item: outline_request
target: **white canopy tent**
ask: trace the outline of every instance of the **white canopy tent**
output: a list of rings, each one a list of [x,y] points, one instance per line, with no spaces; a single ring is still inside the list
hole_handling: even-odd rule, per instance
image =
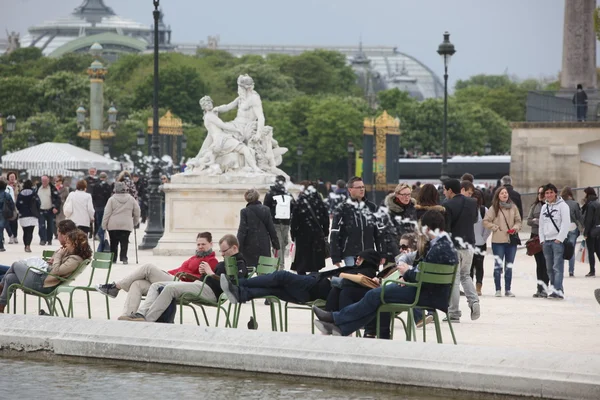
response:
[[[49,175],[61,174],[65,176],[78,176],[77,171],[85,171],[91,167],[95,167],[100,171],[121,171],[121,163],[73,145],[65,143],[47,142],[2,156],[2,169],[26,170],[32,175],[42,172],[48,172]]]

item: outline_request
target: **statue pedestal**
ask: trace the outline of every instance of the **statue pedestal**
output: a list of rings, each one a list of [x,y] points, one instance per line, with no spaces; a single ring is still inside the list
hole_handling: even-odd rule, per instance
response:
[[[210,176],[187,173],[173,175],[171,183],[164,186],[166,196],[165,213],[165,225],[164,234],[157,246],[153,251],[154,255],[193,255],[196,247],[196,238],[199,233],[205,231],[211,232],[213,239],[213,248],[218,255],[218,241],[225,234],[237,235],[241,209],[245,207],[244,193],[249,189],[254,188],[260,193],[262,202],[270,187],[274,182],[276,175],[247,173],[241,172]]]

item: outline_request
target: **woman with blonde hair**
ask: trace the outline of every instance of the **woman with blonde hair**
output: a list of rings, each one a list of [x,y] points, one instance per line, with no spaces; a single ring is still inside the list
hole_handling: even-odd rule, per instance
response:
[[[508,191],[505,187],[501,187],[496,190],[493,199],[492,206],[487,212],[483,220],[483,226],[492,231],[492,249],[495,261],[494,272],[494,278],[496,290],[495,297],[501,297],[501,285],[502,263],[504,260],[505,288],[505,297],[515,297],[511,290],[513,264],[516,255],[517,245],[521,242],[518,238],[518,233],[521,228],[521,219],[519,211],[516,205],[511,201]]]
[[[376,215],[382,228],[383,239],[382,244],[382,257],[385,258],[387,263],[393,263],[395,258],[400,252],[398,244],[403,234],[412,232],[416,230],[417,220],[417,212],[415,208],[416,201],[411,198],[412,189],[407,183],[401,183],[395,188],[394,192],[387,195],[383,201]]]

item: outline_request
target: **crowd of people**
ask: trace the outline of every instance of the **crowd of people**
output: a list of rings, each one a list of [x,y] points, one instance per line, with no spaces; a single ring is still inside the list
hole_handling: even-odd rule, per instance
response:
[[[406,282],[417,281],[420,261],[441,264],[457,270],[454,285],[423,285],[418,305],[428,313],[414,312],[418,327],[431,322],[431,310],[442,310],[454,324],[461,320],[461,293],[465,296],[471,321],[479,319],[482,312],[479,298],[482,294],[486,245],[490,236],[494,261],[495,297],[515,297],[512,288],[512,273],[517,247],[522,244],[519,233],[525,220],[532,229],[527,245],[528,253],[536,259],[536,298],[564,299],[564,264],[573,262],[575,241],[582,233],[588,249],[590,270],[586,277],[595,276],[595,256],[600,257],[600,204],[593,188],[586,188],[583,208],[576,202],[569,187],[560,192],[551,182],[540,187],[525,219],[520,194],[514,189],[510,176],[503,177],[487,206],[484,193],[475,186],[472,174],[464,174],[461,179],[449,179],[442,182],[441,193],[432,183],[413,187],[401,183],[377,205],[367,198],[365,185],[360,177],[353,177],[348,182],[338,181],[336,191],[330,190],[321,182],[301,181],[302,189],[296,199],[288,190],[285,177],[278,176],[261,204],[259,192],[250,188],[244,195],[247,204],[241,211],[237,235],[228,234],[217,240],[221,256],[235,258],[239,278],[233,281],[225,274],[225,261],[218,262],[212,247],[213,239],[210,232],[202,232],[196,237],[196,253],[178,268],[166,271],[153,264],[144,264],[119,281],[96,287],[99,292],[114,298],[122,291],[128,292],[121,320],[159,322],[172,321],[175,314],[168,315],[170,304],[187,294],[215,302],[223,292],[232,303],[242,303],[267,296],[275,296],[285,301],[303,303],[321,299],[326,301],[325,309],[315,308],[316,326],[325,334],[348,335],[364,327],[366,337],[375,337],[375,313],[382,302],[413,303],[417,290],[412,286],[396,285],[382,297],[380,289],[363,286],[339,274],[361,274],[377,282],[395,271]],[[120,245],[119,260],[126,264],[129,234],[144,216],[139,198],[144,189],[135,178],[123,172],[111,186],[104,173],[95,178],[95,170],[76,184],[76,191],[64,194],[60,176],[53,183],[44,176],[38,186],[27,180],[15,199],[26,248],[30,245],[33,226],[39,223],[41,244],[51,244],[54,218],[61,218],[57,235],[66,254],[78,254],[77,262],[86,257],[82,236],[108,233],[114,262]],[[58,283],[41,280],[23,282],[24,267],[17,262],[11,266],[2,281],[3,287],[18,282],[46,290]],[[279,270],[271,274],[248,277],[248,266],[256,266],[260,257],[273,255],[279,259]],[[380,337],[390,337],[388,316],[381,318]],[[72,271],[73,260],[66,269],[55,264],[65,261],[56,257],[51,262],[53,271]],[[323,272],[328,257],[337,268]],[[286,252],[292,258],[290,271],[285,270]],[[0,307],[7,303],[4,291],[0,297]],[[71,239],[64,226],[78,233]],[[3,201],[11,201],[8,189]],[[286,251],[291,239],[293,251]]]

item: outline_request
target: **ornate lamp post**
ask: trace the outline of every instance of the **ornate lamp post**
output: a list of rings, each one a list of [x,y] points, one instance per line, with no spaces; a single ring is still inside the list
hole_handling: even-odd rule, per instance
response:
[[[139,249],[150,249],[156,247],[164,232],[164,228],[162,224],[162,217],[161,196],[159,192],[161,166],[160,166],[159,143],[159,119],[158,100],[159,78],[159,30],[158,32],[160,14],[159,7],[159,0],[153,0],[154,9],[153,13],[154,23],[154,79],[153,102],[152,147],[151,145],[152,165],[151,176],[149,182],[149,207],[148,224],[145,235]]]
[[[347,177],[348,175],[348,180],[352,177],[354,176],[352,168],[354,155],[355,150],[353,142],[349,141],[347,145],[348,159],[348,170]]]
[[[8,134],[13,133],[16,127],[16,117],[13,115],[9,115],[6,119],[6,131]],[[0,176],[2,173],[2,164],[3,144],[3,133],[2,116],[0,113]]]
[[[297,169],[297,175],[298,183],[302,180],[301,177],[301,164],[303,152],[303,146],[300,144],[298,144],[297,147],[297,151],[296,153],[298,157]]]
[[[443,155],[441,171],[441,180],[444,180],[448,178],[447,169],[447,115],[448,75],[448,67],[451,57],[456,51],[454,45],[449,41],[450,34],[446,31],[443,35],[444,40],[439,46],[437,52],[442,57],[444,64],[444,105],[443,128]]]
[[[490,142],[487,142],[484,147],[484,151],[485,155],[490,155],[492,151],[492,147]]]

